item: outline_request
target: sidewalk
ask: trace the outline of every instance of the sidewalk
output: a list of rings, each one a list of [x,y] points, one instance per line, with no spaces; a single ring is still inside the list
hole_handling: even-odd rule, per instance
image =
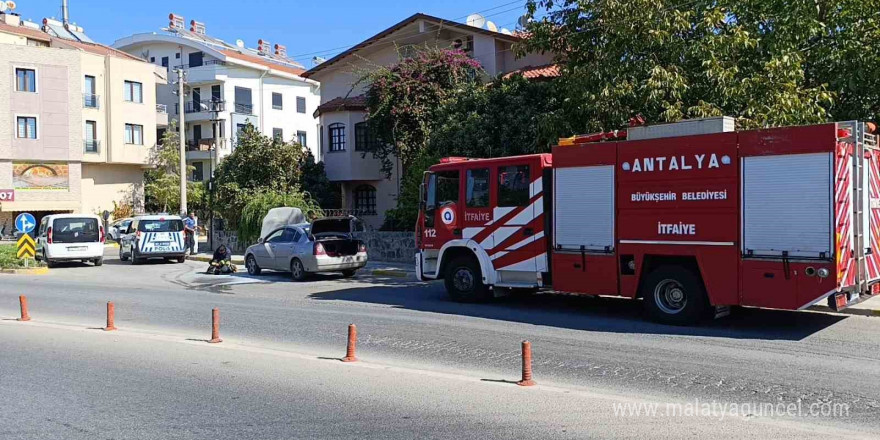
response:
[[[415,271],[414,266],[397,263],[379,262],[369,260],[364,270],[375,276],[382,276],[402,278],[414,277]],[[204,253],[200,253],[195,255],[186,257],[190,260],[204,262],[210,262],[213,254]],[[232,255],[232,263],[240,266],[244,265],[244,255]]]
[[[831,308],[824,304],[811,306],[809,310],[824,312],[847,314],[852,315],[871,316],[880,317],[880,295],[877,295],[863,302],[847,308],[838,312],[834,312]]]

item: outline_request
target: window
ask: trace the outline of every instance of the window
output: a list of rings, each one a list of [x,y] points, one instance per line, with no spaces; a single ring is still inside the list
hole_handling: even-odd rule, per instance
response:
[[[436,207],[438,207],[457,202],[459,199],[459,171],[445,171],[436,173]]]
[[[303,131],[297,131],[297,141],[301,146],[305,147],[309,146],[307,144],[307,133]]]
[[[83,90],[84,96],[84,107],[89,108],[98,108],[98,98],[96,94],[96,80],[94,76],[86,75],[84,78]]]
[[[294,234],[292,230],[288,228],[283,228],[273,232],[267,237],[265,241],[269,243],[284,243],[291,242],[293,238]]]
[[[278,141],[283,141],[283,129],[279,128],[273,128],[272,133],[273,139],[280,140]]]
[[[240,87],[235,87],[235,112],[237,113],[252,114],[253,105],[252,104],[252,92],[250,88]]]
[[[282,94],[273,92],[272,95],[272,105],[273,109],[275,109],[279,110],[283,109],[283,103]]]
[[[167,69],[169,66],[169,57],[166,56],[161,58],[161,65]]]
[[[143,145],[143,126],[135,124],[125,124],[125,144]]]
[[[375,135],[369,129],[367,122],[363,122],[355,124],[355,151],[374,151],[376,147],[377,143]]]
[[[17,138],[30,139],[37,139],[37,121],[36,117],[27,117],[21,116],[17,118]]]
[[[155,63],[155,57],[150,57],[150,61],[151,63]]]
[[[354,206],[355,210],[362,215],[376,215],[376,189],[369,185],[361,185],[356,187],[354,193]]]
[[[480,169],[467,170],[466,195],[466,207],[480,208],[489,206],[489,168]]]
[[[296,109],[297,113],[300,113],[305,114],[306,112],[306,101],[304,97],[297,97],[296,100]]]
[[[192,99],[193,111],[197,112],[200,111],[201,96],[201,92],[200,88],[193,88],[192,91]]]
[[[498,167],[498,207],[507,207],[526,206],[530,198],[530,174],[528,165],[521,165],[517,166]]]
[[[292,240],[292,242],[296,243],[300,241],[303,235],[301,231],[297,230],[295,230],[294,233]]]
[[[16,75],[16,91],[36,93],[36,73],[34,69],[17,68],[15,69]]]
[[[190,68],[202,66],[203,64],[203,53],[201,52],[194,52],[189,54],[189,66]]]
[[[175,58],[178,59],[180,59],[181,55],[179,52],[175,54]]]
[[[241,136],[246,127],[246,124],[244,124],[240,123],[236,125],[236,137]]]
[[[212,85],[211,92],[211,98],[213,102],[217,102],[221,101],[221,86],[219,85]]]
[[[128,102],[143,103],[142,84],[138,82],[126,81],[124,83],[124,100]]]
[[[192,181],[199,182],[204,180],[204,162],[193,162]]]
[[[345,151],[345,125],[341,123],[334,123],[328,126],[329,151]]]
[[[195,124],[193,127],[193,140],[197,145],[202,138],[202,126],[199,124]]]
[[[91,153],[98,153],[97,130],[97,126],[96,121],[90,121],[85,121],[84,146],[84,151]]]

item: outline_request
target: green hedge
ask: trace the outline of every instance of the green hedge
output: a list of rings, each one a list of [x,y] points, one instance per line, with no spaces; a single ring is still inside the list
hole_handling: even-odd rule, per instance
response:
[[[21,260],[16,257],[16,244],[4,244],[0,246],[0,269],[17,268],[24,267],[24,260]],[[32,268],[36,265],[34,261],[29,263]]]

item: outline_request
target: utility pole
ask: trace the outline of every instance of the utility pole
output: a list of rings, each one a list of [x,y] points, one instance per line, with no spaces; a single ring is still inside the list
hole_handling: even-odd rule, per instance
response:
[[[179,142],[180,164],[180,210],[185,216],[188,212],[187,201],[187,170],[185,152],[186,154],[185,143],[185,123],[184,119],[185,109],[185,87],[184,89],[186,72],[181,66],[175,70],[178,76],[178,88],[179,108],[178,112],[179,120]]]

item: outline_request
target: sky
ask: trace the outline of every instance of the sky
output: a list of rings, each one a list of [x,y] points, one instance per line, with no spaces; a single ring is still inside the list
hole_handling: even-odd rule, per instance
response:
[[[500,27],[515,28],[517,18],[524,13],[525,0],[473,0],[461,1],[439,0],[337,0],[333,2],[316,0],[115,0],[69,0],[70,16],[71,21],[84,28],[86,34],[97,42],[112,45],[116,39],[136,33],[157,32],[168,25],[168,14],[173,12],[184,17],[187,23],[192,19],[205,23],[208,34],[232,44],[238,39],[242,39],[248,47],[256,47],[260,38],[287,46],[287,53],[308,68],[313,66],[311,59],[316,55],[328,58],[372,36],[415,13],[420,12],[463,23],[469,13],[480,12]],[[61,17],[61,0],[17,0],[16,11],[25,19],[41,22],[44,17]]]

